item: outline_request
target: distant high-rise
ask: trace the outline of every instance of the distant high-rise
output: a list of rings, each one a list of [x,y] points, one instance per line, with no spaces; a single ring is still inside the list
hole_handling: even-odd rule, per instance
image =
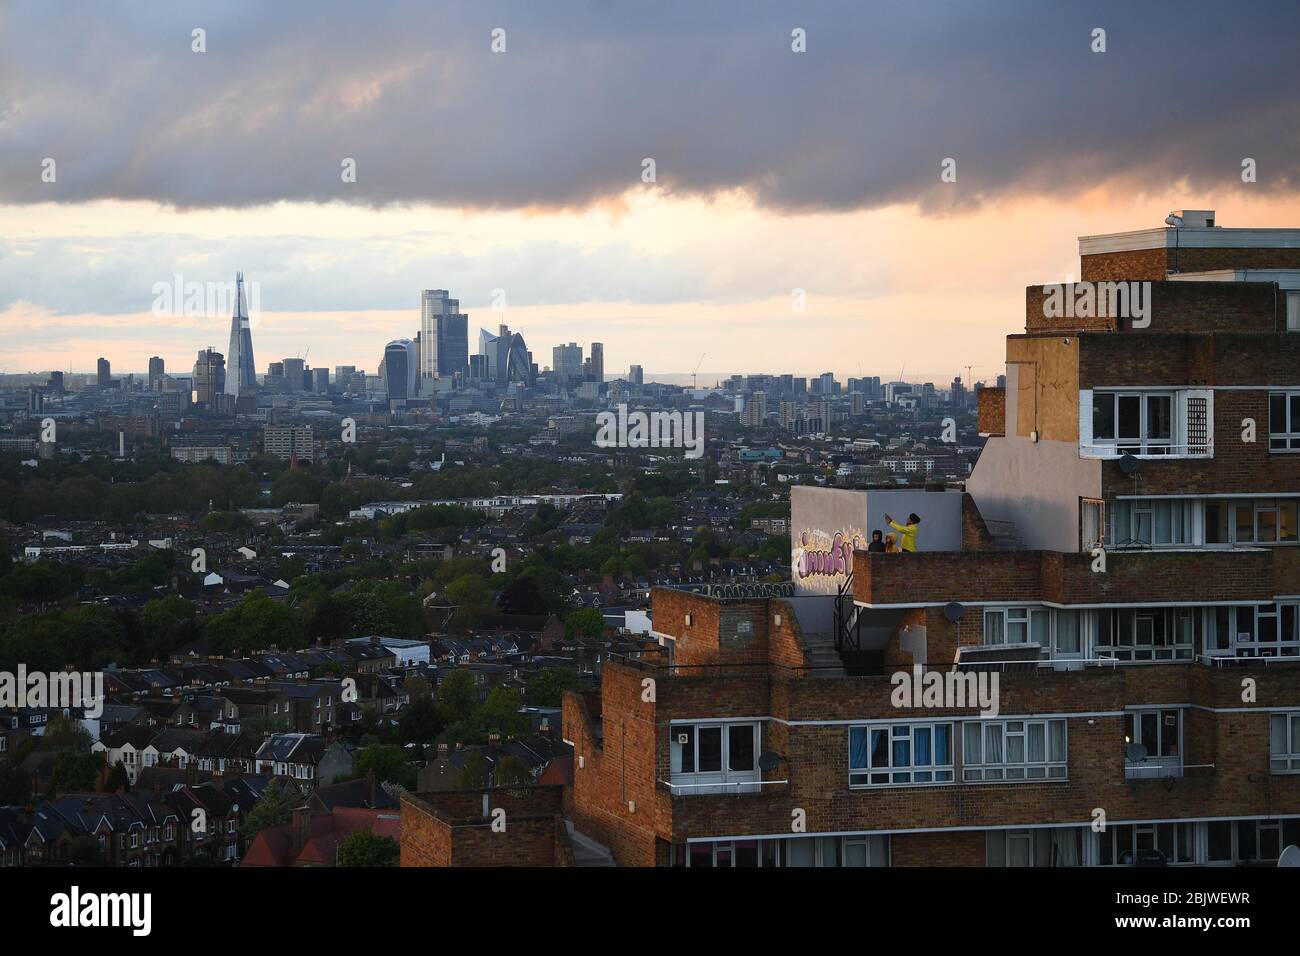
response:
[[[111,382],[111,367],[110,362],[105,358],[101,357],[97,359],[97,384],[102,387],[108,387]]]
[[[598,385],[604,382],[604,366],[603,343],[597,342],[592,342],[590,348],[590,357],[591,377]]]
[[[511,383],[519,383],[528,386],[534,385],[535,373],[531,355],[521,334],[517,332],[511,333],[507,325],[501,324],[496,335],[484,329],[480,329],[480,353],[483,357],[481,377],[485,378],[501,388]]]
[[[576,381],[582,377],[583,357],[583,349],[574,342],[567,345],[561,344],[553,348],[553,369],[558,381],[565,383]]]
[[[320,394],[328,393],[329,389],[329,372],[328,368],[314,368],[311,370],[312,374],[313,391]]]
[[[629,376],[629,383],[635,385],[644,385],[644,375],[642,366],[637,364],[630,365]]]
[[[409,339],[400,339],[389,342],[385,349],[383,361],[384,369],[383,376],[386,393],[390,400],[412,398],[416,397],[418,377],[415,343]]]
[[[458,372],[464,377],[468,370],[468,315],[460,312],[458,300],[450,298],[447,290],[437,289],[421,291],[420,359],[418,378],[451,378]]]
[[[301,358],[286,358],[282,360],[283,370],[283,375],[288,391],[297,392],[304,390],[305,368],[305,360]]]
[[[64,372],[57,370],[51,372],[47,388],[51,391],[57,394],[63,394],[64,390]]]
[[[165,373],[165,364],[163,358],[157,356],[153,356],[149,359],[148,368],[148,386],[150,391],[159,391],[159,381]]]
[[[251,329],[244,297],[243,274],[237,273],[235,303],[231,324],[230,343],[228,351],[225,393],[238,397],[241,391],[252,391],[257,386],[251,337]]]
[[[224,356],[213,349],[209,348],[199,351],[193,371],[193,403],[212,409],[217,405],[216,397],[225,392],[226,369]]]

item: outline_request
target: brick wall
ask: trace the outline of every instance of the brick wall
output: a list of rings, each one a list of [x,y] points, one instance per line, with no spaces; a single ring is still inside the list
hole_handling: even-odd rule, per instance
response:
[[[1006,403],[1005,388],[986,386],[978,391],[978,431],[981,436],[1000,436],[1005,434],[1005,417]]]
[[[1223,282],[1151,281],[1148,314],[1150,324],[1134,328],[1132,316],[1096,317],[1047,316],[1045,307],[1052,285],[1035,285],[1026,288],[1026,332],[1065,331],[1123,332],[1143,335],[1173,332],[1203,332],[1270,333],[1285,330],[1285,304],[1278,294],[1276,284],[1269,282]],[[1081,294],[1068,284],[1062,287],[1067,299]],[[1103,308],[1098,302],[1095,311]]]
[[[450,791],[419,794],[406,793],[401,796],[400,865],[404,867],[433,866],[572,866],[572,853],[561,815],[564,801],[563,787],[553,786],[485,790]],[[498,809],[505,811],[505,831],[493,831],[490,814]],[[484,795],[488,798],[489,818],[482,817]]]
[[[1254,269],[1300,269],[1300,249],[1292,248],[1259,249],[1221,248],[1217,249],[1159,248],[1081,256],[1081,274],[1084,281],[1128,279],[1160,280],[1165,278],[1167,272],[1174,270],[1176,255],[1178,272],[1192,272],[1235,268]]]

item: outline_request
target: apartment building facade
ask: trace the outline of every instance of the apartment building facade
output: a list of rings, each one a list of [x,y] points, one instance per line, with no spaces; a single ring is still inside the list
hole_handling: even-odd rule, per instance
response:
[[[1270,865],[1300,838],[1300,292],[1300,230],[1224,229],[1206,211],[1185,211],[1176,227],[1080,239],[1081,283],[1027,289],[1025,332],[1008,336],[1006,386],[980,391],[981,429],[988,441],[961,494],[792,488],[793,583],[740,597],[659,588],[651,596],[659,658],[605,663],[599,693],[565,695],[564,736],[575,748],[571,817],[579,831],[609,846],[620,865],[751,866],[1009,866]],[[918,515],[916,553],[866,553],[872,529]]]

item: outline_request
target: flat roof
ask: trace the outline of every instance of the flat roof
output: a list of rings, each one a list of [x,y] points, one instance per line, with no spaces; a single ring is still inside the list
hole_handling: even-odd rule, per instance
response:
[[[1150,229],[1079,237],[1079,255],[1088,255],[1161,248],[1300,248],[1300,228],[1250,228],[1194,227],[1173,228],[1163,226]]]

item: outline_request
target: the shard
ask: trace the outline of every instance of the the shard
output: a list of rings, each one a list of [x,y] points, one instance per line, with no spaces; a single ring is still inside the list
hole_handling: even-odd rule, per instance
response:
[[[232,319],[229,349],[228,348],[224,393],[238,397],[240,393],[252,391],[256,384],[250,324],[244,294],[243,277],[242,272],[237,274],[234,312]]]

